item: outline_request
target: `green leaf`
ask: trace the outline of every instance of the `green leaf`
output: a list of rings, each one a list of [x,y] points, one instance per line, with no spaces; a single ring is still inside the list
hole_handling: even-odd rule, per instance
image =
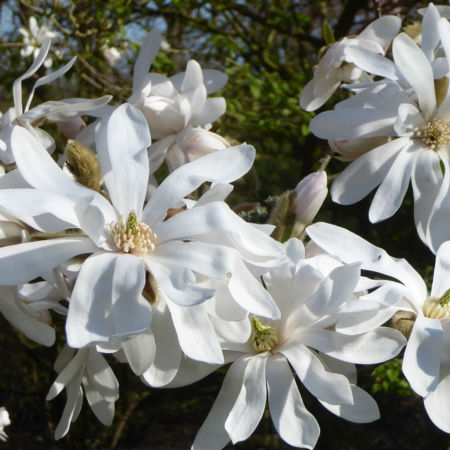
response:
[[[324,23],[322,27],[322,35],[327,45],[331,45],[331,44],[335,43],[335,38],[333,32],[331,28],[328,24]]]

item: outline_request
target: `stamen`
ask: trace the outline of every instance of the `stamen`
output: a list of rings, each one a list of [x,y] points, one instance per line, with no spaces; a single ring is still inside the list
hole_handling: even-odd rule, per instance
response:
[[[450,290],[448,290],[439,298],[433,297],[429,297],[425,302],[423,308],[423,312],[426,317],[433,319],[446,319],[450,318]]]
[[[430,149],[435,150],[450,143],[450,128],[447,121],[443,121],[438,119],[433,119],[433,121],[428,123],[427,125],[420,128],[420,130],[416,131],[415,136],[422,139],[422,140]]]
[[[141,256],[153,251],[155,247],[154,243],[158,237],[154,234],[149,226],[139,221],[136,215],[135,211],[131,211],[125,223],[124,216],[120,215],[118,222],[112,222],[110,225],[111,235],[115,242],[117,247],[125,252]]]
[[[260,352],[265,351],[270,351],[278,342],[277,331],[272,327],[266,324],[261,323],[257,317],[253,316],[252,321],[253,328],[252,341],[254,349]]]

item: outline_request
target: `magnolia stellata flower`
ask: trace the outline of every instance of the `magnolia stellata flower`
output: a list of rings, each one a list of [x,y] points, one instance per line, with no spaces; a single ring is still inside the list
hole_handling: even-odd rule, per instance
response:
[[[49,27],[46,23],[39,27],[35,18],[32,15],[29,19],[29,30],[23,27],[19,28],[19,32],[23,35],[25,46],[21,51],[21,55],[25,57],[33,54],[35,60],[37,58],[41,47],[45,41],[50,40],[57,43],[61,38],[61,34],[51,31]],[[53,63],[51,57],[47,56],[44,61],[44,66],[49,69]]]
[[[355,139],[379,137],[393,137],[388,142],[364,154],[343,171],[331,188],[331,194],[334,201],[343,204],[351,204],[357,202],[380,184],[369,211],[369,217],[372,222],[377,222],[392,216],[400,206],[411,178],[415,201],[415,222],[420,237],[426,243],[430,240],[427,229],[434,202],[442,190],[442,172],[439,163],[448,164],[446,154],[450,139],[446,124],[450,102],[448,96],[438,107],[436,99],[432,66],[424,53],[406,34],[400,34],[393,41],[393,52],[396,68],[412,88],[417,99],[411,98],[395,81],[382,81],[358,90],[356,95],[338,105],[336,110],[320,114],[311,123],[311,129],[317,136],[329,139]],[[444,49],[450,44],[450,26],[445,19],[439,19],[438,26]]]
[[[97,132],[97,153],[111,204],[101,195],[80,185],[61,171],[27,131],[18,127],[13,132],[13,151],[22,175],[28,183],[37,189],[9,189],[0,201],[6,210],[38,225],[35,215],[46,219],[39,221],[42,231],[81,228],[85,234],[22,244],[5,248],[3,262],[11,268],[3,272],[2,282],[9,285],[29,280],[79,254],[91,254],[82,265],[71,297],[66,329],[69,345],[77,349],[94,343],[117,344],[134,338],[149,328],[152,316],[152,308],[142,295],[149,272],[164,293],[173,317],[176,311],[176,325],[178,335],[195,333],[197,346],[189,346],[189,338],[179,342],[184,352],[195,358],[215,362],[222,361],[222,354],[206,312],[185,307],[200,304],[214,295],[215,288],[197,283],[197,276],[225,283],[232,297],[245,309],[264,316],[277,317],[280,313],[270,296],[250,273],[249,268],[260,275],[276,264],[281,256],[281,247],[264,232],[240,219],[221,201],[198,205],[190,210],[179,209],[178,214],[168,214],[168,210],[179,207],[180,201],[205,181],[226,183],[242,176],[249,170],[254,158],[254,148],[241,146],[214,153],[182,167],[167,178],[144,207],[149,168],[147,154],[150,138],[145,119],[140,111],[126,103],[118,108],[109,118],[102,121]],[[198,337],[192,324],[202,320],[202,332]],[[14,259],[22,270],[16,273],[10,264]],[[147,339],[149,345],[155,345],[151,332]],[[35,204],[36,196],[40,197],[40,204]],[[46,262],[37,264],[43,258]]]
[[[66,389],[67,395],[67,401],[60,421],[55,431],[55,436],[57,440],[65,436],[69,430],[71,422],[76,420],[80,412],[83,400],[83,391],[90,406],[95,415],[103,424],[108,426],[112,423],[115,409],[114,404],[119,397],[119,386],[115,375],[102,355],[93,347],[77,350],[73,349],[65,345],[55,363],[55,369],[59,374],[49,391],[46,399],[50,401]]]
[[[444,431],[450,432],[450,408],[446,401],[450,391],[450,362],[448,355],[450,348],[450,277],[449,266],[450,242],[444,243],[437,252],[435,268],[431,292],[428,292],[426,284],[419,275],[405,260],[392,258],[383,250],[372,245],[363,239],[344,229],[329,224],[319,223],[308,228],[307,232],[316,244],[329,253],[340,256],[345,263],[352,264],[360,261],[362,269],[389,276],[400,282],[378,280],[379,288],[346,306],[344,320],[339,321],[336,326],[339,331],[349,334],[358,333],[361,328],[373,329],[393,316],[393,321],[409,338],[403,361],[403,371],[413,390],[425,399],[425,408],[432,421]]]
[[[199,432],[193,445],[192,449],[221,449],[231,440],[235,443],[249,437],[257,426],[264,412],[266,400],[276,429],[286,442],[297,447],[313,448],[319,435],[319,427],[314,417],[306,410],[293,377],[290,364],[306,388],[331,412],[348,420],[356,422],[371,422],[379,417],[378,409],[373,399],[366,393],[356,386],[356,373],[354,363],[367,364],[384,361],[398,354],[406,340],[395,330],[382,328],[356,336],[346,336],[333,331],[338,312],[347,299],[351,297],[359,282],[359,264],[345,266],[326,254],[310,261],[304,259],[303,244],[294,238],[285,245],[287,261],[263,276],[265,282],[282,313],[281,320],[270,320],[255,316],[249,318],[253,333],[245,344],[223,341],[225,363],[232,362],[219,395],[208,417]],[[169,386],[174,387],[189,384],[212,372],[218,366],[195,365],[185,358],[176,377]]]
[[[6,441],[8,437],[3,428],[11,424],[9,414],[5,407],[0,407],[0,440],[5,441]]]
[[[313,79],[304,88],[300,97],[300,106],[307,111],[314,111],[324,104],[331,96],[343,81],[348,82],[358,82],[371,81],[370,77],[361,70],[357,65],[353,64],[352,58],[344,52],[348,46],[356,46],[368,49],[384,55],[385,50],[400,29],[401,21],[398,17],[390,16],[386,16],[376,20],[371,24],[356,37],[351,39],[345,38],[329,47],[315,70]]]

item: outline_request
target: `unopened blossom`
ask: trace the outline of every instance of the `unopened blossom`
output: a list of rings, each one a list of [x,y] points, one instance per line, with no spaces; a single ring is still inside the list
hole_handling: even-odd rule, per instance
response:
[[[113,372],[101,353],[93,347],[77,350],[70,348],[66,344],[55,362],[55,369],[59,374],[49,391],[46,400],[50,401],[58,395],[65,389],[67,394],[66,404],[60,421],[55,431],[55,439],[57,440],[65,436],[69,430],[70,424],[76,420],[81,409],[84,394],[89,405],[97,418],[106,426],[110,426],[114,418],[115,404],[119,397],[119,384]]]
[[[35,60],[39,54],[40,48],[44,43],[44,42],[50,39],[54,43],[61,40],[61,35],[58,33],[50,30],[47,22],[40,27],[39,27],[36,18],[32,16],[29,19],[29,30],[23,27],[19,28],[19,33],[23,34],[25,46],[21,51],[21,55],[25,57],[33,54]],[[49,69],[53,63],[51,57],[47,56],[44,62],[44,66]]]
[[[437,252],[432,287],[429,293],[425,282],[417,272],[404,260],[390,257],[384,250],[373,245],[347,230],[329,224],[319,223],[308,228],[307,232],[315,243],[327,252],[339,256],[347,264],[361,263],[361,269],[384,275],[399,281],[376,281],[379,287],[369,294],[362,296],[344,309],[345,313],[335,326],[340,332],[352,335],[362,329],[372,329],[392,318],[394,324],[409,337],[403,361],[403,371],[413,390],[425,399],[425,408],[432,421],[444,431],[450,432],[450,408],[446,400],[450,392],[450,360],[448,356],[450,349],[450,242],[444,243]]]
[[[415,222],[420,237],[427,244],[430,240],[427,229],[434,202],[442,190],[442,178],[441,161],[446,164],[450,139],[447,124],[450,101],[448,95],[438,107],[436,96],[433,69],[426,54],[403,32],[393,40],[393,55],[396,68],[412,89],[413,95],[404,91],[398,83],[388,80],[378,82],[357,91],[356,95],[337,105],[336,110],[320,114],[311,123],[311,130],[320,137],[328,139],[347,140],[369,138],[389,138],[388,142],[362,155],[343,171],[331,187],[331,194],[334,201],[343,204],[351,204],[357,202],[379,185],[369,212],[369,219],[373,222],[381,221],[393,215],[400,207],[411,178],[415,202]],[[450,54],[450,26],[446,19],[439,19],[438,29],[446,54]]]
[[[56,122],[57,127],[60,133],[63,140],[66,141],[70,139],[75,139],[80,132],[86,127],[86,123],[84,121],[81,117],[76,117],[70,120],[60,121]]]
[[[4,432],[4,427],[5,427],[11,424],[9,414],[5,407],[0,407],[0,440],[6,442],[6,441],[8,437],[5,431]]]
[[[380,54],[384,54],[385,50],[400,29],[401,21],[398,17],[390,16],[386,16],[376,20],[372,23],[355,38],[346,38],[330,46],[326,51],[314,73],[314,78],[304,88],[300,97],[300,106],[307,111],[314,111],[323,105],[331,96],[343,81],[352,83],[371,81],[370,77],[353,62],[352,58],[345,53],[345,49],[350,46],[359,46]]]
[[[294,202],[295,214],[296,216],[292,233],[292,237],[300,237],[307,226],[311,223],[321,207],[328,193],[327,182],[327,176],[325,171],[320,171],[309,175],[302,180],[296,187],[294,197]]]
[[[287,261],[264,276],[267,288],[274,298],[282,313],[281,320],[269,320],[256,316],[248,317],[253,332],[245,344],[223,341],[225,364],[232,362],[216,402],[199,432],[193,445],[194,450],[224,448],[230,440],[234,443],[247,439],[254,431],[264,412],[267,400],[274,425],[281,437],[290,445],[310,449],[314,447],[320,432],[318,423],[305,407],[293,376],[292,369],[309,392],[313,394],[331,412],[350,421],[362,423],[374,421],[379,417],[377,405],[369,395],[356,386],[356,371],[354,363],[367,364],[384,361],[395,356],[405,344],[405,339],[395,330],[382,328],[355,336],[345,336],[332,329],[340,309],[352,295],[360,280],[359,264],[345,266],[332,257],[325,255],[305,261],[303,244],[294,238],[285,244]],[[169,386],[174,387],[189,384],[211,373],[218,366],[195,365],[185,357],[176,377]]]

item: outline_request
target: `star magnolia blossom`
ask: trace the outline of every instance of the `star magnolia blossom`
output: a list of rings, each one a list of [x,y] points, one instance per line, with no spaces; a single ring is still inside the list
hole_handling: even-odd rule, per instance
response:
[[[305,408],[292,373],[291,366],[305,387],[331,412],[350,421],[363,423],[375,420],[379,417],[377,405],[369,395],[356,386],[356,372],[354,363],[365,364],[378,363],[396,356],[406,342],[400,333],[393,329],[382,328],[356,336],[345,336],[332,330],[336,312],[351,297],[359,282],[359,264],[345,266],[326,254],[305,261],[303,244],[294,238],[286,244],[287,261],[264,276],[265,282],[282,313],[281,319],[276,321],[254,316],[250,319],[253,332],[251,338],[244,344],[222,341],[226,363],[232,362],[219,395],[208,417],[199,432],[193,445],[193,449],[222,449],[230,439],[235,443],[247,439],[254,431],[264,412],[267,398],[273,422],[281,437],[289,444],[298,447],[313,448],[318,438],[320,430],[316,420]],[[193,365],[186,357],[177,376],[169,386],[174,387],[189,384],[212,372],[216,367]]]
[[[11,423],[8,411],[4,407],[0,407],[0,440],[6,442],[6,441],[8,437],[4,430],[4,426],[5,427],[11,424]]]
[[[356,46],[368,49],[377,53],[384,54],[386,48],[397,34],[401,26],[401,20],[397,17],[391,16],[387,16],[378,19],[372,23],[355,38],[350,39],[345,38],[329,47],[320,62],[314,73],[314,78],[304,88],[300,97],[300,106],[307,111],[314,111],[323,105],[332,95],[340,85],[342,81],[349,82],[360,82],[371,81],[367,74],[353,63],[352,58],[346,54],[346,49],[351,46]]]
[[[68,343],[71,347],[79,348],[96,343],[118,344],[136,337],[149,328],[152,317],[152,307],[142,295],[150,273],[162,290],[174,320],[182,349],[194,358],[214,362],[222,362],[223,356],[207,313],[185,307],[200,304],[212,297],[216,288],[197,283],[197,276],[225,283],[233,299],[246,310],[268,317],[279,317],[279,311],[270,296],[249,271],[261,275],[277,263],[282,254],[281,246],[264,232],[242,220],[221,201],[202,204],[167,218],[168,209],[179,208],[180,201],[206,181],[222,183],[233,181],[246,173],[251,167],[255,153],[251,146],[241,146],[214,153],[184,166],[167,178],[143,209],[149,171],[147,154],[150,138],[145,119],[140,111],[126,103],[120,107],[107,119],[102,120],[96,135],[98,157],[112,205],[101,195],[78,184],[61,170],[33,137],[24,129],[17,127],[13,132],[13,150],[21,175],[34,189],[16,189],[0,190],[0,203],[6,211],[37,229],[53,232],[70,228],[81,228],[85,234],[20,244],[0,249],[1,284],[11,285],[32,279],[77,255],[92,254],[82,265],[71,298],[66,328]],[[151,332],[145,336],[147,345],[155,347]],[[195,335],[196,346],[189,345],[191,334]],[[197,334],[196,327],[203,330]],[[130,351],[136,358],[138,353]]]
[[[367,295],[360,298],[346,309],[347,317],[335,327],[340,331],[352,334],[361,329],[371,329],[385,322],[398,311],[406,311],[393,319],[406,334],[410,335],[403,360],[403,371],[413,390],[425,399],[425,408],[432,421],[444,431],[450,432],[450,407],[447,400],[450,390],[450,289],[450,242],[443,243],[437,254],[433,281],[430,294],[422,277],[404,260],[391,258],[384,250],[372,245],[349,231],[332,225],[320,223],[309,227],[307,232],[316,244],[326,251],[340,256],[345,263],[352,264],[360,261],[362,269],[390,276],[400,282],[381,281],[378,289]]]
[[[51,387],[46,399],[50,401],[66,389],[67,395],[67,401],[60,422],[55,431],[55,439],[59,439],[65,436],[69,430],[71,422],[75,421],[80,413],[83,400],[83,391],[92,410],[96,416],[104,425],[108,426],[112,423],[115,409],[114,404],[119,397],[119,384],[113,372],[102,355],[93,347],[76,351],[65,345],[55,363],[55,370],[60,374]]]
[[[23,35],[25,46],[21,51],[21,55],[25,57],[33,54],[35,60],[37,58],[40,50],[40,47],[49,39],[55,42],[59,41],[61,38],[61,34],[51,31],[45,24],[39,27],[35,18],[32,15],[29,19],[29,30],[22,27],[17,31]],[[51,57],[46,57],[43,65],[47,68],[51,67],[53,63]]]
[[[427,242],[428,225],[433,205],[441,190],[443,177],[439,162],[447,163],[447,154],[450,143],[450,132],[446,124],[449,117],[450,97],[446,96],[440,105],[437,104],[432,67],[426,55],[406,34],[400,34],[393,41],[393,52],[396,68],[412,88],[414,97],[410,97],[395,81],[380,81],[357,90],[356,95],[336,106],[336,110],[320,114],[311,123],[311,129],[318,137],[341,140],[380,137],[392,137],[390,141],[366,153],[351,164],[336,180],[331,189],[332,200],[342,204],[351,204],[360,200],[380,184],[369,212],[370,221],[376,222],[386,219],[394,214],[400,207],[411,177],[415,201],[415,223],[422,241]],[[450,54],[450,26],[446,19],[439,19],[438,27],[445,53]]]

